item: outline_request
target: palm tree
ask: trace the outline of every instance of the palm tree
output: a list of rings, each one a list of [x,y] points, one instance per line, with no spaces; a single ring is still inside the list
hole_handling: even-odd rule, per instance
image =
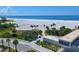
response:
[[[54,24],[53,22],[52,26],[56,26],[55,22]]]
[[[9,52],[10,50],[10,39],[6,39],[6,41],[8,44]]]
[[[36,25],[36,27],[39,27],[39,25]]]
[[[14,40],[13,43],[15,45],[16,53],[17,51],[17,46],[19,42],[17,41],[19,40]]]
[[[79,25],[78,28],[79,30]]]
[[[50,26],[52,27],[54,25],[51,24]]]
[[[75,29],[77,29],[77,26],[75,26]]]
[[[32,25],[29,26],[33,29],[34,26]]]
[[[46,25],[43,25],[44,28]]]
[[[4,49],[4,40],[1,40],[2,46]]]
[[[44,23],[43,27],[44,31],[46,29],[46,25]]]
[[[35,26],[38,30],[38,25],[36,25]]]
[[[50,27],[46,26],[46,29],[49,30],[49,28]]]
[[[35,25],[33,25],[33,29],[35,29]]]
[[[56,26],[56,25],[57,24],[53,23],[50,25],[51,27]]]
[[[46,26],[47,25],[43,25],[44,29]]]

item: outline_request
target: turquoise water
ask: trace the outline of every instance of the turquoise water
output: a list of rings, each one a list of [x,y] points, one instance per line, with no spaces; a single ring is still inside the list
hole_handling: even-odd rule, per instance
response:
[[[55,16],[5,16],[8,18],[14,18],[27,19],[39,19],[37,20],[41,19],[45,20],[43,19],[48,20],[79,20],[79,15],[59,15]]]

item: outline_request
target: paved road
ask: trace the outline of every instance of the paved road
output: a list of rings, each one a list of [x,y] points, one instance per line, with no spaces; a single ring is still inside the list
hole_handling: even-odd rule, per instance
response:
[[[18,47],[18,51],[21,52],[25,52],[30,49],[35,49],[36,51],[45,52],[54,52],[50,50],[42,47],[38,45],[33,42],[29,42],[24,40],[19,40],[18,38],[19,42],[19,43],[17,47]],[[13,42],[14,39],[11,39],[10,46],[11,48],[15,48],[12,42]],[[5,37],[4,39],[2,38],[0,38],[0,41],[2,39],[6,42],[4,42],[5,44],[3,45],[7,46],[6,39]],[[0,42],[0,44],[1,44],[1,43]]]
[[[25,52],[30,49],[33,49],[29,46],[24,44],[19,43],[17,46],[19,52]],[[12,42],[10,42],[10,46],[11,48],[15,48],[15,47]],[[5,42],[4,41],[5,44],[3,45],[7,46],[9,45]],[[0,42],[0,44],[1,44],[1,43]]]

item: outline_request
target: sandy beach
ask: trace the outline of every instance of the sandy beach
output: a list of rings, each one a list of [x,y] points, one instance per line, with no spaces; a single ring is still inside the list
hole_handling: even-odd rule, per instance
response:
[[[15,22],[13,22],[19,25],[19,27],[15,29],[20,30],[28,30],[33,29],[29,26],[32,25],[38,25],[38,29],[42,29],[41,30],[45,29],[44,26],[44,25],[49,26],[50,29],[52,27],[50,25],[53,23],[57,24],[55,25],[57,26],[52,26],[58,29],[62,26],[65,26],[69,28],[74,29],[76,27],[74,26],[79,26],[79,21],[75,21],[65,20],[67,21],[63,20],[45,20],[33,19],[13,19],[17,21]]]

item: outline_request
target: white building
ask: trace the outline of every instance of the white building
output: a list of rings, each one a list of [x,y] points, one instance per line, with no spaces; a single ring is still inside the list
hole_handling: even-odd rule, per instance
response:
[[[79,39],[79,30],[76,30],[66,35],[61,37],[51,36],[44,36],[43,40],[48,42],[51,43],[58,44],[65,47],[71,47],[72,45],[76,45],[74,43],[79,43],[77,42]],[[78,45],[79,44],[77,44],[77,45]]]
[[[59,44],[61,44],[65,46],[71,47],[74,43],[76,43],[77,40],[79,40],[79,30],[76,30],[64,36],[59,39]]]

